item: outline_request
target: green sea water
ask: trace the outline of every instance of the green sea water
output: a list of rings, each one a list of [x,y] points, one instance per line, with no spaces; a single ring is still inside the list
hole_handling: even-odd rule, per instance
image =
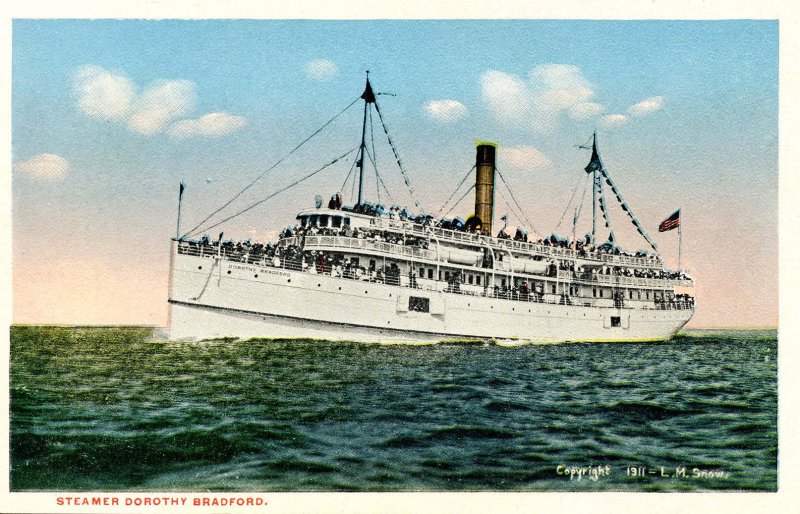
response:
[[[150,329],[13,326],[11,330],[11,486],[14,491],[66,490],[251,491],[416,491],[514,490],[533,491],[627,490],[638,491],[733,490],[777,490],[777,336],[775,331],[693,331],[665,343],[533,345],[509,348],[492,344],[388,345],[315,341],[231,340],[190,343],[161,340]]]

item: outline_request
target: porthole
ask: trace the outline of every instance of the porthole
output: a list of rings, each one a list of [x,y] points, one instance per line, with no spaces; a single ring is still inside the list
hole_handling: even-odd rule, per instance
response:
[[[340,285],[338,288],[338,290],[340,290],[341,292],[342,289]]]
[[[255,273],[254,278],[258,278],[258,276],[260,275],[256,274]]]
[[[230,275],[231,274],[231,270],[228,270],[227,273],[228,274]]]
[[[321,287],[321,285],[322,284],[318,283],[318,287]]]
[[[291,279],[287,279],[287,283],[291,283]]]
[[[198,266],[198,269],[201,270],[202,270],[202,266]]]
[[[366,289],[364,294],[368,294],[368,292]]]

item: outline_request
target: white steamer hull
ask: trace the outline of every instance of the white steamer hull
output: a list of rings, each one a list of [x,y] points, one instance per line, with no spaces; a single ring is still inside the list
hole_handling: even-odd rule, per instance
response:
[[[226,337],[249,338],[302,338],[375,342],[427,342],[490,339],[516,339],[535,342],[589,341],[638,341],[665,340],[674,335],[691,317],[693,310],[623,309],[546,304],[422,290],[332,277],[282,269],[179,254],[173,251],[170,278],[170,338],[175,339],[202,339]],[[429,298],[430,313],[408,311],[408,295]],[[612,328],[611,317],[620,317],[620,326]]]

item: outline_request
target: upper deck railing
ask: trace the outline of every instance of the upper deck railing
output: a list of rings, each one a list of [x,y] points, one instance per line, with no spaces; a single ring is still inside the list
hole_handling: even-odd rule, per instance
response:
[[[375,240],[371,238],[357,238],[340,236],[308,235],[303,237],[305,249],[329,249],[333,248],[355,250],[363,250],[396,256],[437,261],[437,251],[433,249],[427,249]],[[662,288],[666,286],[693,286],[691,279],[635,277],[620,275],[588,274],[584,276],[575,276],[574,271],[559,269],[556,276],[560,281],[569,281],[575,279],[596,282],[603,285],[630,286]],[[514,266],[508,262],[496,261],[494,272],[505,272],[510,273]],[[299,245],[299,237],[290,237],[282,240],[282,245]],[[541,275],[536,273],[528,273],[514,272],[518,275]],[[480,269],[484,272],[491,272],[491,269]],[[446,260],[439,263],[446,264]]]
[[[436,251],[432,250],[403,245],[389,243],[367,238],[358,238],[339,236],[312,235],[314,236],[304,236],[304,247],[308,249],[333,247],[347,249],[357,249],[374,251],[380,253],[430,260],[436,260]],[[295,237],[290,239],[300,239]],[[293,243],[290,240],[288,244]]]
[[[578,252],[574,249],[515,240],[494,238],[475,233],[455,231],[439,227],[425,226],[407,221],[375,217],[369,220],[371,227],[387,230],[395,230],[422,237],[428,237],[432,236],[439,240],[479,246],[487,246],[512,250],[563,259],[601,262],[609,265],[626,266],[654,269],[663,269],[663,261],[658,257],[639,257],[596,252]]]

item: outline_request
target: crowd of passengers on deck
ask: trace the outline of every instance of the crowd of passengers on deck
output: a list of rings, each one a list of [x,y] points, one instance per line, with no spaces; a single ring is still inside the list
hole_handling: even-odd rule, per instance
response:
[[[316,236],[316,235],[325,236],[337,236],[361,239],[367,239],[379,242],[409,246],[425,249],[429,248],[429,242],[427,238],[411,235],[395,233],[384,230],[369,229],[346,226],[338,228],[324,227],[319,227],[312,225],[307,226],[298,226],[284,229],[279,235],[280,240],[291,237]]]
[[[461,217],[447,218],[436,218],[432,215],[422,214],[414,215],[404,208],[394,205],[387,210],[384,205],[364,202],[353,207],[342,206],[342,194],[336,193],[331,197],[327,208],[363,214],[380,218],[386,218],[416,223],[423,226],[430,226],[459,232],[474,233],[476,226],[471,218],[464,221]],[[568,238],[559,236],[553,233],[546,237],[533,240],[529,238],[526,231],[518,227],[510,227],[506,225],[497,232],[496,238],[575,250],[579,256],[585,256],[589,253],[603,253],[631,257],[657,259],[657,255],[650,255],[647,251],[641,250],[634,253],[625,252],[611,239],[599,245],[593,243],[591,234],[587,234],[582,238],[572,241]],[[340,229],[331,229],[327,227],[321,227],[317,229],[330,231],[326,235],[341,235]],[[503,220],[507,222],[508,218],[504,215]]]
[[[401,280],[401,268],[394,261],[382,266],[377,259],[370,259],[367,267],[363,263],[365,259],[320,251],[301,251],[298,246],[283,247],[273,244],[264,245],[259,243],[225,241],[222,246],[228,260],[257,265],[273,266],[346,279],[393,285],[401,285],[412,288],[421,288],[420,280],[411,268],[407,271],[407,279]],[[545,302],[545,283],[529,280],[522,280],[513,287],[504,281],[491,287],[485,284],[483,288],[465,287],[463,272],[446,272],[443,281],[445,291],[453,293],[488,296],[521,301]],[[694,299],[688,295],[678,295],[673,297],[663,298],[654,298],[655,303],[667,307],[678,304],[689,306],[693,305]],[[187,242],[190,247],[205,247],[204,254],[211,256],[220,248],[205,238],[202,242]],[[569,269],[575,263],[564,261],[559,265],[551,264],[546,275],[554,274],[555,269]],[[556,302],[569,305],[573,304],[577,297],[560,293]],[[599,274],[605,270],[593,270]],[[428,282],[436,281],[421,279]]]
[[[237,262],[289,268],[299,270],[331,274],[339,277],[383,281],[389,277],[393,283],[400,273],[389,269],[365,268],[357,264],[358,260],[343,260],[340,255],[319,251],[301,251],[301,244],[291,245],[252,243],[248,240],[242,242],[224,241],[221,246],[214,243],[206,236],[200,241],[186,241],[193,253],[211,256],[219,251],[224,253],[226,259]],[[546,276],[557,276],[557,270],[572,272],[579,278],[591,279],[598,275],[680,280],[689,278],[682,272],[659,269],[647,269],[607,266],[586,268],[580,265],[576,270],[574,260],[560,260],[549,265],[545,272]],[[397,244],[403,244],[421,248],[427,248],[427,241],[420,237],[354,228],[349,232],[351,237],[355,237]],[[298,237],[306,234],[321,233],[334,229],[312,227],[306,230],[302,227],[297,227],[289,234],[285,234],[281,237]]]

